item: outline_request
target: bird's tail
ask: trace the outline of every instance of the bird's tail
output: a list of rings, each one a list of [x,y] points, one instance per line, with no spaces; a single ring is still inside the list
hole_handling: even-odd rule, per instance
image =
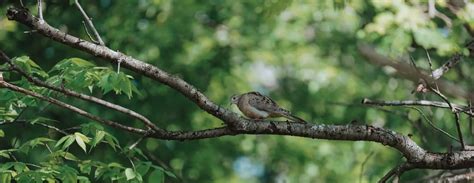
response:
[[[294,115],[290,114],[284,114],[284,118],[285,116],[286,118],[295,122],[302,123],[307,123],[306,121]]]

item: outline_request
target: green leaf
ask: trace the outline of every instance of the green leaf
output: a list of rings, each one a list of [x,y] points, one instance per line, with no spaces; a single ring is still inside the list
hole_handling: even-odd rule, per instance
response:
[[[79,160],[76,156],[71,153],[67,152],[63,152],[65,153],[62,153],[64,158],[68,160],[75,161],[79,161]]]
[[[75,140],[79,146],[83,149],[86,154],[87,152],[86,145],[84,139],[87,139],[88,141],[88,138],[82,134],[81,134],[77,132],[73,135],[75,136]]]
[[[108,145],[109,144],[115,151],[117,146],[118,147],[119,147],[118,142],[118,140],[114,137],[108,133],[107,132],[104,138]]]
[[[25,163],[19,162],[15,162],[13,165],[14,170],[18,173],[26,172],[30,170],[26,165]]]
[[[165,174],[173,178],[176,178],[176,175],[173,173],[164,169],[161,167],[155,165],[151,165],[152,167],[165,173],[167,173]]]
[[[110,163],[107,165],[109,168],[124,168],[121,164],[114,162]]]
[[[132,81],[133,77],[129,75],[124,74],[123,72],[117,73],[113,71],[109,70],[104,70],[101,75],[98,85],[103,90],[103,94],[105,94],[111,91],[112,90],[117,94],[125,93],[129,98],[131,98],[133,92],[138,93],[139,93],[135,86],[133,85]]]
[[[103,167],[97,167],[94,173],[94,178],[96,178],[96,179],[103,175],[105,171],[105,168]]]
[[[69,147],[75,140],[75,136],[73,135],[69,135],[69,136],[65,142],[62,147],[62,149],[65,149]]]
[[[24,71],[28,73],[31,73],[31,67],[28,63],[29,57],[27,56],[20,56],[22,57],[17,57],[12,59],[13,63],[17,66]]]
[[[113,72],[107,72],[102,75],[100,80],[99,81],[98,86],[103,89],[103,94],[105,94],[111,91],[114,87],[113,80],[108,78],[111,78],[111,73]]]
[[[443,55],[447,53],[455,51],[458,49],[456,45],[451,41],[445,37],[438,31],[433,29],[424,28],[414,29],[414,37],[416,42],[425,48],[425,49],[436,48],[441,55]]]
[[[105,131],[99,130],[98,131],[97,130],[94,138],[91,144],[91,147],[95,147],[104,137],[106,133]]]
[[[0,164],[0,171],[4,171],[10,169],[12,167],[13,167],[14,162],[6,162],[8,163],[4,163]]]
[[[38,65],[32,60],[27,56],[20,56],[22,57],[17,57],[12,59],[12,60],[14,63],[15,64],[23,70],[28,73],[36,74],[40,76],[45,78],[49,76],[48,75],[44,70],[43,72],[42,68]]]
[[[155,169],[150,175],[148,179],[148,182],[161,183],[165,182],[164,181],[164,175],[163,171],[162,171]]]
[[[71,135],[68,135],[63,137],[59,140],[58,140],[55,146],[56,149],[58,147],[65,142],[70,136]]]
[[[57,177],[59,177],[61,181],[61,182],[68,183],[77,183],[77,174],[78,174],[77,170],[73,168],[66,165],[61,165],[63,166],[59,166],[54,170],[58,171],[58,173]]]
[[[131,168],[126,168],[125,170],[125,174],[127,181],[135,178],[136,176],[136,175],[133,169]]]
[[[96,65],[92,63],[83,59],[79,58],[69,58],[69,61],[75,65],[79,67],[85,67],[90,68],[88,67],[93,67]]]
[[[150,168],[152,163],[150,162],[141,162],[136,166],[136,170],[138,174],[144,175],[148,172]]]
[[[77,179],[79,183],[91,183],[91,182],[88,177],[82,176],[77,176]]]
[[[85,68],[93,68],[95,65],[92,63],[80,58],[67,58],[69,59],[64,59],[59,62],[52,68],[50,72],[55,71],[63,71],[67,72],[71,70],[81,70]]]
[[[96,123],[92,122],[90,123],[82,124],[81,126],[81,130],[83,134],[87,135],[91,135],[96,133],[98,129],[99,130],[103,130],[104,128],[100,125]]]
[[[54,140],[48,138],[40,137],[39,137],[26,142],[19,148],[20,150],[21,151],[27,153],[29,152],[29,150],[39,145],[45,145],[46,142],[53,142]]]
[[[117,93],[118,90],[118,93],[123,92],[130,98],[131,98],[132,94],[132,85],[131,81],[127,75],[121,72],[118,75],[117,73],[117,78],[119,82],[118,81],[117,85],[115,89]]]
[[[0,130],[0,138],[5,136],[5,134],[3,130],[1,128]]]
[[[74,135],[80,138],[82,138],[80,139],[86,143],[89,143],[90,141],[90,139],[88,137],[81,133],[77,132],[75,133],[74,134]]]
[[[91,160],[85,160],[87,161],[82,161],[82,162],[78,164],[79,169],[81,173],[89,175],[91,173],[92,167],[93,165]]]
[[[3,157],[8,158],[9,160],[10,156],[9,153],[14,152],[19,150],[17,149],[6,149],[4,150],[0,150],[0,156]]]
[[[10,158],[10,155],[8,153],[2,152],[0,150],[0,156],[8,159]]]
[[[49,122],[57,122],[56,120],[43,117],[38,117],[34,119],[29,123],[34,124],[35,124],[39,122],[46,122],[44,123]]]
[[[0,182],[5,183],[12,182],[11,179],[12,179],[12,175],[9,173],[0,173]]]

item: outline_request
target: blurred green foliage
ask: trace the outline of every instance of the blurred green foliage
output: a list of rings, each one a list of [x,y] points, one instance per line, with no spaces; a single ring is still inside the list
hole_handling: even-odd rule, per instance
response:
[[[470,38],[463,25],[474,27],[474,3],[468,3],[455,14],[449,11],[450,4],[444,1],[436,1],[436,11],[449,19],[429,16],[427,0],[394,1],[330,0],[287,0],[231,1],[151,0],[123,1],[99,0],[81,2],[108,47],[154,65],[191,83],[217,103],[228,107],[230,95],[255,90],[267,94],[302,118],[317,124],[347,124],[353,120],[392,129],[403,134],[413,134],[413,139],[429,151],[446,151],[454,142],[429,127],[418,111],[408,108],[372,108],[358,104],[363,97],[391,100],[422,99],[440,100],[432,95],[412,95],[413,84],[403,79],[394,78],[390,69],[371,65],[356,51],[359,43],[370,43],[381,53],[393,58],[413,59],[419,68],[430,69],[426,52],[430,54],[435,69],[456,52],[467,53],[463,46]],[[59,180],[64,182],[113,181],[221,182],[277,182],[287,180],[291,182],[374,182],[395,165],[402,161],[400,153],[383,145],[366,142],[346,142],[308,139],[295,137],[242,135],[186,142],[145,139],[130,153],[126,148],[141,137],[97,124],[69,111],[5,89],[0,89],[0,173],[0,182],[8,182],[14,174],[17,181],[38,179]],[[19,6],[19,1],[0,2],[0,46],[20,67],[52,84],[59,85],[108,100],[139,112],[161,127],[170,130],[195,130],[220,126],[222,122],[203,111],[177,92],[162,84],[125,69],[117,73],[117,67],[93,56],[63,45],[28,30],[25,26],[9,20],[4,16],[9,5]],[[70,34],[87,39],[79,11],[66,1],[50,0],[45,3],[44,17],[48,23]],[[58,98],[102,117],[137,127],[142,126],[138,121],[99,106],[69,98],[32,85],[16,74],[4,73],[5,80],[40,93]],[[472,59],[466,59],[456,67],[456,71],[442,76],[467,89],[472,89]],[[455,134],[453,116],[447,110],[420,108],[442,129]],[[66,135],[41,127],[38,123],[50,125],[63,129],[80,126],[74,133]],[[401,177],[408,180],[426,175],[429,171],[412,171]],[[468,142],[472,142],[467,121],[463,116],[463,127]],[[36,15],[35,1],[24,1],[25,5]],[[27,123],[9,122],[16,119]]]

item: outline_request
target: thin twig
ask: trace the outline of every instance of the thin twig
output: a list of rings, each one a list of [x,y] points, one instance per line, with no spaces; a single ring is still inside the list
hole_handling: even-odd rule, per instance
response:
[[[414,93],[422,92],[420,93],[426,93],[428,91],[426,87],[427,83],[424,79],[423,80],[422,78],[418,80],[418,84],[415,88],[415,89],[411,91],[412,95]],[[417,75],[423,75],[421,71],[418,68],[413,57],[410,54],[410,60],[414,71],[416,71]]]
[[[14,121],[5,120],[1,120],[0,123],[0,125],[3,125],[16,124],[12,122]],[[15,122],[21,122],[21,123],[25,122],[29,122],[26,120],[18,120]]]
[[[143,135],[131,145],[129,146],[129,150],[131,150],[135,148],[142,140],[148,136],[153,133],[150,128],[147,133]]]
[[[362,102],[362,104],[374,105],[383,106],[427,106],[432,107],[443,108],[452,109],[453,107],[458,111],[463,112],[468,115],[470,116],[474,116],[474,112],[471,111],[471,107],[467,106],[457,105],[459,104],[452,104],[451,102],[451,107],[449,103],[437,101],[421,100],[415,100],[395,101],[376,101],[365,98],[364,98]]]
[[[453,112],[455,117],[456,125],[456,126],[458,133],[460,141],[462,148],[463,151],[465,148],[465,143],[464,143],[461,129],[460,124],[460,116],[459,112]]]
[[[160,164],[158,165],[167,171],[172,172],[173,172],[173,169],[160,159],[154,154],[149,152],[150,151],[144,151],[144,152],[148,158],[149,157],[154,163],[152,164]],[[181,174],[178,174],[174,173],[176,176],[178,180],[178,182],[184,182]]]
[[[469,128],[471,135],[474,135],[473,122],[473,118],[472,116],[468,116],[469,120]],[[474,112],[474,110],[472,108],[472,104],[471,100],[469,100],[468,105],[469,110],[470,112]]]
[[[429,65],[430,73],[432,78],[436,78],[434,77],[433,68],[432,70],[433,65],[431,59],[431,58],[427,50],[425,48],[425,52],[427,56]]]
[[[443,95],[440,91],[432,88],[429,89],[445,101],[450,107],[455,117],[456,126],[458,133],[458,134],[462,149],[464,150],[465,148],[465,144],[463,138],[461,129],[460,125],[459,112],[450,102],[447,97]]]
[[[23,9],[25,7],[23,2],[21,1],[23,0],[19,0],[20,4],[20,5]]]
[[[41,169],[42,167],[38,165],[31,163],[23,163],[26,165],[30,166]]]
[[[83,116],[98,122],[127,131],[140,134],[145,134],[146,132],[145,130],[128,126],[112,121],[100,118],[74,106],[70,105],[60,101],[53,98],[47,97],[43,95],[34,92],[17,86],[9,83],[5,81],[0,81],[0,86],[7,88],[11,90],[43,100],[44,100],[51,103],[63,108],[70,110]]]
[[[452,20],[446,15],[438,11],[437,10],[435,16],[439,18],[444,21],[447,27],[451,29],[452,27]]]
[[[37,2],[38,6],[37,4],[38,12],[38,17],[40,21],[44,21],[43,16],[42,0],[37,0]]]
[[[434,80],[436,80],[440,78],[441,76],[447,72],[453,67],[461,60],[462,56],[461,54],[454,54],[448,61],[437,69],[433,71],[432,72],[432,76]]]
[[[76,6],[80,11],[88,25],[92,30],[92,31],[94,34],[100,45],[104,46],[105,45],[99,34],[96,29],[91,20],[83,9],[78,0],[75,0],[75,4]]]
[[[19,119],[26,110],[27,108],[28,110],[28,106],[24,108],[20,111],[20,112],[12,122],[15,122],[19,120]]]
[[[68,135],[70,134],[54,126],[42,123],[34,123],[44,127],[51,129],[60,133],[64,135]]]
[[[375,154],[375,151],[371,151],[366,157],[362,163],[361,165],[361,169],[359,177],[359,183],[361,183],[364,171],[364,169],[365,165],[373,154]]]
[[[444,134],[450,138],[458,142],[460,142],[460,140],[459,140],[447,132],[438,127],[425,115],[422,110],[415,107],[410,107],[410,106],[408,107],[414,109],[419,112],[428,123],[431,127]]]
[[[96,44],[99,44],[99,42],[93,38],[89,32],[86,24],[85,21],[82,21],[84,29],[87,35],[92,42]]]
[[[396,176],[398,177],[406,171],[414,168],[410,163],[406,162],[397,166],[392,169],[377,182],[382,183],[384,183],[390,179],[391,177]]]
[[[63,131],[70,131],[82,129],[81,128],[80,126],[73,126],[75,127],[71,127],[63,129]]]

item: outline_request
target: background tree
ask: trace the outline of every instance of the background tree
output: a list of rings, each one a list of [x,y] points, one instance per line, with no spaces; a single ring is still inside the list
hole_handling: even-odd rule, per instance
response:
[[[472,136],[472,78],[470,74],[473,46],[469,42],[474,34],[474,4],[466,1],[272,1],[209,1],[205,2],[160,0],[156,1],[118,1],[70,2],[52,1],[14,1],[1,3],[0,32],[3,74],[0,93],[0,179],[5,182],[12,180],[61,180],[65,182],[166,180],[170,182],[219,182],[226,181],[273,182],[277,181],[306,182],[322,181],[333,182],[371,182],[393,178],[408,170],[400,179],[418,181],[432,179],[460,180],[470,178],[469,167],[473,167]],[[301,124],[278,121],[256,122],[240,118],[229,105],[229,96],[257,89],[311,123]],[[399,105],[395,107],[379,107],[371,105]]]

